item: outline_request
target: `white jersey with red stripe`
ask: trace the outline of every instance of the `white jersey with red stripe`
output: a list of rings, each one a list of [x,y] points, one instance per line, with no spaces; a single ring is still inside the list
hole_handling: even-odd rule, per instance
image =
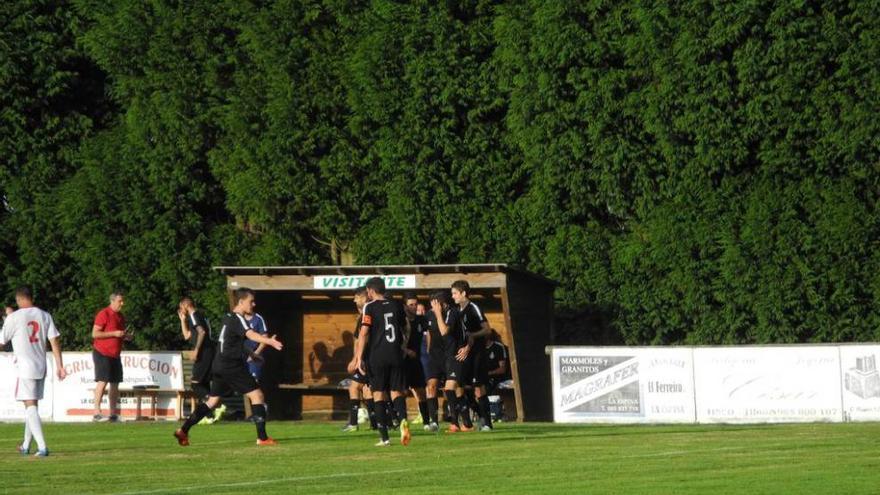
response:
[[[47,340],[59,337],[59,333],[50,314],[36,307],[18,309],[6,318],[0,332],[0,345],[12,342],[14,355],[19,378],[36,379],[43,379],[46,375],[46,350]]]

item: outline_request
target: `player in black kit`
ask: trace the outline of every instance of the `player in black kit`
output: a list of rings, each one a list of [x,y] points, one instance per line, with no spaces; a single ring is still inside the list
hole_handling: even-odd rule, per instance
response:
[[[244,316],[254,308],[254,292],[246,287],[233,291],[234,309],[224,317],[218,339],[218,346],[213,366],[213,376],[210,393],[206,402],[200,403],[180,428],[173,433],[180,446],[189,446],[188,431],[220,404],[222,397],[233,391],[247,396],[251,401],[253,413],[252,418],[256,426],[257,434],[257,445],[276,445],[276,441],[267,436],[265,425],[266,419],[266,410],[263,392],[249,372],[246,361],[248,354],[244,343],[246,339],[273,347],[277,350],[281,350],[283,346],[274,335],[267,337],[251,329]]]
[[[401,444],[408,445],[411,439],[408,423],[406,419],[404,356],[406,318],[403,306],[397,301],[385,298],[385,283],[381,277],[372,277],[366,283],[369,302],[365,305],[361,329],[355,350],[356,368],[363,374],[366,370],[364,364],[368,363],[371,388],[376,405],[377,422],[381,440],[375,446],[389,446],[386,412],[381,403],[388,400],[389,393],[395,409],[401,419],[400,424]]]
[[[479,408],[479,414],[482,421],[481,431],[492,431],[492,424],[486,387],[489,380],[486,356],[486,339],[491,330],[485,315],[474,302],[469,299],[471,288],[466,280],[458,280],[452,284],[451,295],[458,308],[460,323],[467,339],[465,357],[465,366],[470,368],[471,383],[461,383],[462,387],[472,385]]]
[[[356,360],[354,356],[348,365],[348,371],[351,375],[349,389],[350,403],[349,420],[347,425],[342,430],[346,432],[358,430],[357,416],[361,395],[366,403],[372,430],[377,428],[375,416],[374,403],[369,385],[369,371],[367,368],[366,373],[361,373],[357,368]],[[363,308],[367,301],[367,294],[366,287],[360,287],[355,290],[353,299],[358,311],[358,316],[354,335],[355,343],[360,333],[360,328],[362,325],[362,316]]]
[[[471,367],[467,361],[468,348],[466,335],[460,324],[457,309],[449,304],[447,292],[439,292],[432,296],[431,305],[443,343],[445,355],[445,371],[446,377],[444,392],[451,415],[451,423],[448,432],[453,433],[460,431],[472,431],[473,427],[467,408],[467,404],[462,387],[470,382]]]
[[[431,431],[428,404],[426,398],[426,383],[425,376],[421,361],[422,340],[427,329],[427,321],[424,315],[418,315],[418,300],[416,294],[408,293],[404,297],[407,324],[406,328],[407,332],[404,365],[407,385],[418,402],[418,407],[425,430]]]

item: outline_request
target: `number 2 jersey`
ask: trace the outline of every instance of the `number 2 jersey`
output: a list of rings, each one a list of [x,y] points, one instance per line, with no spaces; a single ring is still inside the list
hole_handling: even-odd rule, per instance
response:
[[[368,302],[364,307],[364,312],[361,325],[369,327],[367,346],[364,352],[365,358],[368,354],[370,362],[377,362],[393,364],[403,362],[403,347],[404,331],[406,324],[406,317],[402,304],[395,300],[383,299]]]
[[[44,379],[46,375],[46,340],[59,337],[59,333],[50,314],[36,307],[30,307],[17,310],[7,317],[0,332],[0,345],[12,342],[16,366],[19,378],[28,379]]]

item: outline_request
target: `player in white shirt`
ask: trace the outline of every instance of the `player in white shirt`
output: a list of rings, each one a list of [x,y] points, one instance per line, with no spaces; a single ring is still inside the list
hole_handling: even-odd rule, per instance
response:
[[[51,345],[59,381],[66,377],[61,353],[60,336],[50,314],[34,306],[32,292],[28,287],[21,287],[15,291],[15,298],[19,309],[6,318],[0,331],[0,347],[7,342],[12,343],[18,377],[16,385],[15,399],[25,403],[25,428],[24,441],[18,451],[23,455],[29,454],[31,439],[35,440],[38,448],[36,456],[44,457],[49,455],[42,430],[41,421],[38,411],[38,403],[43,397],[44,384],[47,371],[46,356],[47,339]]]

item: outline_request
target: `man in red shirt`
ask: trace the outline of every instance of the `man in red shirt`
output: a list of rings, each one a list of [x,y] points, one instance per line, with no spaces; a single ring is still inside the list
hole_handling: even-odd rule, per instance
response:
[[[108,391],[109,421],[114,422],[119,420],[119,395],[118,384],[123,380],[122,365],[120,356],[124,340],[130,339],[125,330],[125,318],[120,312],[124,304],[124,296],[119,290],[110,295],[110,304],[96,315],[92,331],[93,341],[93,356],[96,386],[94,392],[94,421],[99,421],[103,419],[101,412],[101,402],[106,387]]]

